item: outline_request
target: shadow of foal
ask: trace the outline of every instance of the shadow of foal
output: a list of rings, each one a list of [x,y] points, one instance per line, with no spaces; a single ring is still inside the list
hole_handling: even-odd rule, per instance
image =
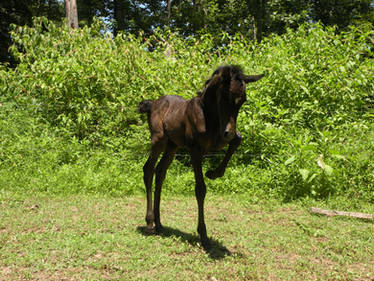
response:
[[[171,227],[163,226],[163,231],[157,234],[162,237],[175,237],[179,238],[182,242],[186,242],[193,246],[196,246],[200,240],[198,236],[188,233],[179,230]],[[210,241],[210,245],[209,249],[205,249],[206,253],[208,254],[211,259],[217,260],[222,259],[227,256],[231,256],[232,254],[223,244],[218,241],[211,239]],[[137,230],[140,233],[146,236],[150,235],[146,227],[138,227]]]
[[[162,228],[160,217],[160,203],[161,189],[167,170],[171,163],[178,147],[186,147],[191,157],[195,180],[195,191],[198,207],[198,231],[203,247],[208,251],[211,245],[207,235],[204,217],[204,202],[206,190],[202,169],[203,156],[209,152],[220,150],[228,144],[229,146],[222,161],[215,170],[206,171],[207,178],[213,179],[223,176],[229,160],[241,142],[241,135],[236,129],[236,122],[240,107],[246,100],[246,83],[253,82],[261,79],[264,75],[244,75],[240,67],[228,65],[220,67],[214,71],[210,79],[206,81],[204,89],[195,97],[190,100],[186,100],[181,97],[168,95],[160,98],[155,101],[146,100],[139,103],[138,112],[147,114],[149,127],[151,135],[151,149],[149,157],[143,168],[144,174],[144,182],[146,189],[147,203],[146,220],[147,226],[145,232],[153,233],[153,224],[155,224],[155,231],[161,234]],[[154,206],[152,209],[152,185],[154,172],[156,174],[155,181]],[[155,169],[156,163],[161,153],[164,154]]]

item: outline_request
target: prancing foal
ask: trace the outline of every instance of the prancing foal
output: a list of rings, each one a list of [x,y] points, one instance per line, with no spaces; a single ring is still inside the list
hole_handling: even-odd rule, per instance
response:
[[[198,96],[188,100],[178,96],[167,95],[160,98],[155,101],[147,100],[140,102],[138,109],[140,113],[147,113],[149,127],[151,135],[151,150],[150,155],[143,168],[144,174],[144,180],[147,196],[147,209],[146,214],[147,232],[152,233],[154,222],[156,232],[160,232],[162,228],[160,217],[160,199],[161,189],[167,170],[173,159],[177,148],[183,146],[187,148],[191,156],[195,179],[195,193],[198,205],[198,231],[204,248],[208,249],[210,245],[204,220],[204,201],[206,193],[206,187],[203,176],[202,167],[203,156],[210,151],[220,150],[229,143],[227,151],[222,161],[217,168],[206,172],[208,178],[213,179],[223,176],[227,165],[232,155],[241,142],[241,135],[236,129],[236,121],[240,107],[246,100],[246,83],[258,81],[264,75],[244,75],[240,67],[229,65],[220,67],[214,71],[210,79],[206,81],[205,86],[202,92],[198,92]],[[154,200],[154,209],[152,209],[152,185],[154,171],[156,174]],[[155,170],[156,162],[163,151],[163,155]]]

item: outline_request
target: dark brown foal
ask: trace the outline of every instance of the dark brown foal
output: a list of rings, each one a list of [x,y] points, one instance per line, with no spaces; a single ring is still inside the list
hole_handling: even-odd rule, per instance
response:
[[[223,160],[215,170],[207,171],[206,176],[211,179],[223,176],[229,160],[241,142],[241,135],[236,129],[236,122],[240,107],[246,100],[246,83],[260,80],[264,75],[255,75],[249,76],[244,74],[239,66],[222,66],[213,72],[212,76],[205,84],[204,90],[198,93],[198,96],[190,100],[186,100],[178,96],[164,96],[155,101],[146,100],[139,103],[139,112],[147,113],[151,137],[151,151],[148,159],[144,166],[144,180],[147,196],[147,209],[146,214],[147,232],[153,232],[153,222],[157,232],[162,230],[160,218],[160,197],[162,185],[168,168],[173,160],[177,148],[182,146],[187,147],[190,152],[195,179],[195,193],[198,205],[198,231],[204,248],[209,248],[209,240],[207,236],[204,218],[204,201],[206,193],[206,187],[203,176],[202,167],[203,156],[210,151],[222,149],[228,143],[229,147]],[[154,200],[154,208],[152,208],[152,185],[154,172],[156,174]],[[162,152],[163,156],[156,167],[156,162]]]

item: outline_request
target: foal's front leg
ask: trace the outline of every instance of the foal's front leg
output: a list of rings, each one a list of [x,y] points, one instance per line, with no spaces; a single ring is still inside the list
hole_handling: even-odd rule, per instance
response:
[[[197,230],[200,236],[201,241],[202,245],[205,249],[210,249],[210,243],[207,234],[205,222],[204,217],[204,201],[206,194],[206,187],[203,176],[202,169],[202,154],[196,151],[191,153],[192,163],[194,172],[195,180],[195,193],[197,201],[198,207],[198,226]]]
[[[242,138],[239,132],[236,132],[236,134],[234,138],[230,141],[228,150],[227,151],[224,158],[217,168],[214,170],[210,170],[206,172],[206,176],[210,179],[215,179],[223,176],[226,169],[227,165],[233,154],[236,150],[240,144]]]

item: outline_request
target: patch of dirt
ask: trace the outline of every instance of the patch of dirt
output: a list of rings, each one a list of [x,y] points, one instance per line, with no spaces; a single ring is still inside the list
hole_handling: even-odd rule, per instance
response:
[[[374,281],[374,264],[369,265],[361,263],[355,263],[348,266],[348,271],[351,272],[359,273],[362,279],[360,280],[367,280]]]
[[[301,258],[299,255],[292,253],[277,253],[275,257],[276,259],[279,263],[279,268],[290,269],[294,268],[295,263]]]
[[[324,257],[317,257],[319,258],[314,257],[310,257],[309,259],[312,263],[320,265],[327,267],[336,267],[338,266],[337,263],[330,260]]]
[[[323,236],[319,236],[314,239],[318,241],[318,242],[325,243],[329,241],[329,238]]]
[[[12,272],[12,271],[11,267],[8,266],[4,266],[0,268],[1,275],[0,278],[6,277],[10,275]],[[1,278],[0,280],[2,280]]]
[[[0,281],[17,280],[38,280],[42,281],[51,280],[62,281],[81,280],[80,276],[92,277],[88,280],[118,280],[122,275],[123,269],[105,265],[103,267],[98,269],[90,267],[84,267],[68,268],[65,270],[56,270],[50,271],[48,270],[32,271],[28,268],[19,268],[15,271],[10,267],[0,267]]]

